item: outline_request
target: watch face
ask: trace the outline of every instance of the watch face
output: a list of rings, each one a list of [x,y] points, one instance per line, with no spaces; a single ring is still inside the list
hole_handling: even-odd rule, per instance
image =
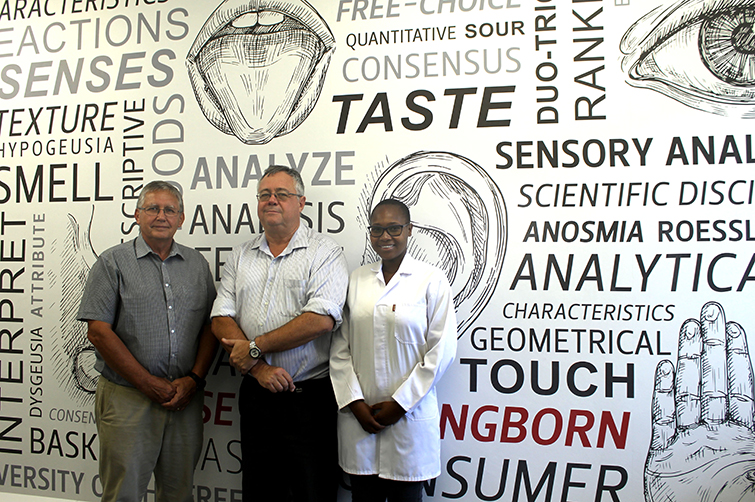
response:
[[[261,356],[261,352],[260,350],[253,341],[251,342],[250,343],[250,347],[249,351],[250,357],[254,358],[255,359],[259,359]]]

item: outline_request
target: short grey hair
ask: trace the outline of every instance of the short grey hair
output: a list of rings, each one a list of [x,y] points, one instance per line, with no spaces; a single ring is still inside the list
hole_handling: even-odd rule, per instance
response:
[[[300,173],[296,170],[287,166],[277,165],[270,165],[265,171],[258,182],[258,189],[259,187],[259,183],[266,177],[274,175],[282,172],[290,176],[294,181],[296,191],[298,195],[305,195],[304,184]]]
[[[147,195],[150,193],[161,191],[166,191],[173,195],[178,200],[179,206],[179,210],[182,214],[184,210],[184,205],[181,192],[172,184],[168,182],[160,180],[156,180],[145,185],[140,194],[137,203],[137,208],[143,207],[144,201]]]

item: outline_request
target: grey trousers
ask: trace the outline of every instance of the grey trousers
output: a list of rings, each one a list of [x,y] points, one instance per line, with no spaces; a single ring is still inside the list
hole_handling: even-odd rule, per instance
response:
[[[140,502],[144,496],[153,473],[155,477],[156,498],[157,502],[192,502],[193,474],[202,449],[203,435],[202,411],[203,405],[203,392],[197,392],[188,406],[180,412],[170,411],[153,402],[136,389],[112,383],[101,376],[96,390],[95,415],[100,447],[99,468],[100,477],[103,487],[102,502]]]

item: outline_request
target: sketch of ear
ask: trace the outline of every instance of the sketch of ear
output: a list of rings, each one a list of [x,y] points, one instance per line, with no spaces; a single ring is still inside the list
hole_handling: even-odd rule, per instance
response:
[[[55,274],[60,290],[60,320],[53,329],[53,365],[55,374],[58,380],[68,392],[71,398],[82,404],[92,403],[99,373],[94,369],[95,359],[94,348],[87,338],[87,325],[77,320],[76,316],[88,274],[97,257],[90,240],[90,233],[94,212],[94,205],[87,225],[80,225],[74,216],[69,213],[65,236],[55,244],[61,257],[61,267]]]
[[[186,64],[195,95],[204,115],[215,127],[225,133],[234,135],[242,142],[253,145],[264,144],[276,137],[291,132],[305,120],[317,102],[335,46],[335,40],[326,23],[308,3],[302,0],[225,0],[210,16],[198,34],[187,56]]]
[[[453,290],[458,322],[458,332],[460,337],[480,314],[490,300],[502,269],[507,243],[507,213],[502,193],[486,172],[472,161],[456,154],[444,152],[416,152],[396,162],[380,173],[372,187],[367,187],[362,197],[362,218],[366,222],[372,209],[381,199],[394,198],[402,201],[409,207],[412,214],[413,232],[408,249],[412,256],[438,267],[445,272]],[[367,240],[362,262],[366,263],[378,259]]]
[[[692,108],[724,116],[755,118],[755,39],[752,20],[755,15],[755,2],[748,0],[735,2],[674,0],[666,2],[651,11],[633,24],[623,36],[620,47],[623,54],[622,67],[627,76],[626,81],[631,86],[652,89]]]

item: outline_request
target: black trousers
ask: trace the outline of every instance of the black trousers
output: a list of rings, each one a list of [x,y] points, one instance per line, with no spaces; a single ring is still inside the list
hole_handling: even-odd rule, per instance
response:
[[[422,502],[423,481],[412,482],[398,481],[386,479],[382,479],[375,475],[350,475],[352,491],[352,502]]]
[[[245,376],[239,394],[240,425],[242,454],[242,486],[244,502],[336,502],[339,475],[336,426],[337,406],[329,378],[296,382],[296,392],[272,393],[261,387],[253,377]]]

